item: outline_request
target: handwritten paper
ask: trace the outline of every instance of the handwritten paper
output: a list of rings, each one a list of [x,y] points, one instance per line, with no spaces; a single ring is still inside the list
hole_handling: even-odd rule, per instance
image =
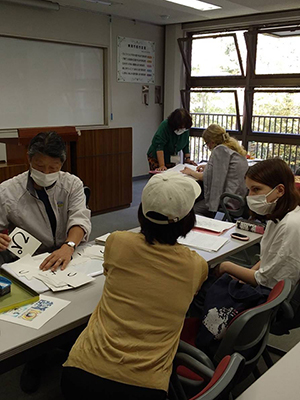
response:
[[[41,244],[42,243],[33,236],[24,230],[19,228],[15,228],[11,233],[10,235],[11,241],[8,247],[8,251],[9,250],[18,257],[21,258],[27,255],[27,254],[32,255],[38,248]]]
[[[202,233],[195,231],[190,231],[186,236],[185,238],[181,237],[178,240],[178,242],[187,246],[190,247],[202,250],[211,252],[214,251],[218,251],[228,240],[229,239],[218,236],[214,236],[207,234]]]
[[[196,220],[195,227],[208,230],[211,231],[220,233],[231,228],[235,226],[235,223],[217,220],[198,215],[196,215]]]
[[[40,270],[40,265],[44,259],[48,256],[48,252],[40,255],[32,257],[28,254],[23,258],[9,264],[10,270],[14,272],[18,277],[25,277],[29,280],[35,278],[43,282],[49,288],[54,291],[59,291],[81,286],[94,280],[94,278],[89,276],[78,270],[73,267],[69,266],[64,270],[58,269],[54,271],[49,270],[45,271]]]

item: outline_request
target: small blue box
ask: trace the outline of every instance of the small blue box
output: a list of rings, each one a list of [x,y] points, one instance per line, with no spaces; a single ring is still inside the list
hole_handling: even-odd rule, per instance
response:
[[[2,296],[6,294],[10,293],[11,290],[11,286],[12,282],[8,279],[4,277],[0,276],[0,296]]]

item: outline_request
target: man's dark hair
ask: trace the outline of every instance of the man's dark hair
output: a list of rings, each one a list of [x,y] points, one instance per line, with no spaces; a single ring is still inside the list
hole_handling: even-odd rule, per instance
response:
[[[51,157],[55,158],[59,158],[63,164],[66,159],[66,147],[64,142],[60,136],[54,131],[48,132],[41,132],[36,135],[31,141],[28,148],[28,154],[30,161],[35,154],[42,154]]]
[[[192,119],[190,115],[187,110],[186,110],[182,108],[181,109],[177,109],[172,112],[169,116],[168,119],[168,123],[172,130],[174,131],[178,129],[183,128],[190,129],[192,125]]]
[[[295,209],[297,205],[300,205],[300,198],[296,189],[294,176],[288,165],[280,158],[275,158],[269,159],[257,163],[248,169],[245,176],[256,182],[266,185],[274,189],[278,184],[283,184],[285,188],[285,192],[283,196],[278,199],[275,209],[272,214],[268,215],[268,219],[272,220],[275,222],[282,219],[289,212]],[[254,218],[257,215],[253,215]]]
[[[164,225],[160,224],[156,224],[146,218],[143,213],[142,208],[142,204],[140,204],[138,211],[138,218],[141,228],[141,233],[144,234],[146,241],[150,244],[154,244],[154,241],[164,244],[174,245],[177,241],[178,237],[182,236],[185,237],[187,233],[191,231],[195,224],[195,214],[193,208],[188,214],[188,215],[181,220],[177,222]],[[151,215],[151,217],[159,219],[164,219],[163,218],[159,218],[159,214],[155,215],[157,216]]]

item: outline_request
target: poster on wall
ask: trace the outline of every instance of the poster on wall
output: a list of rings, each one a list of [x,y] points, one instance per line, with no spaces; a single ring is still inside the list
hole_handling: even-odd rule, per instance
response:
[[[129,38],[119,36],[117,39],[118,59],[117,68],[117,81],[120,82],[143,83],[155,83],[155,42]]]

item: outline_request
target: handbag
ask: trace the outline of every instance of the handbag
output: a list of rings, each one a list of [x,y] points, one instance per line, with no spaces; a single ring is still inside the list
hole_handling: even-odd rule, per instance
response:
[[[209,288],[205,297],[203,318],[196,339],[196,346],[209,355],[214,353],[220,341],[225,334],[227,328],[234,317],[241,312],[248,309],[259,305],[266,302],[271,289],[260,285],[254,287],[248,284],[243,283],[227,274],[224,274]]]

